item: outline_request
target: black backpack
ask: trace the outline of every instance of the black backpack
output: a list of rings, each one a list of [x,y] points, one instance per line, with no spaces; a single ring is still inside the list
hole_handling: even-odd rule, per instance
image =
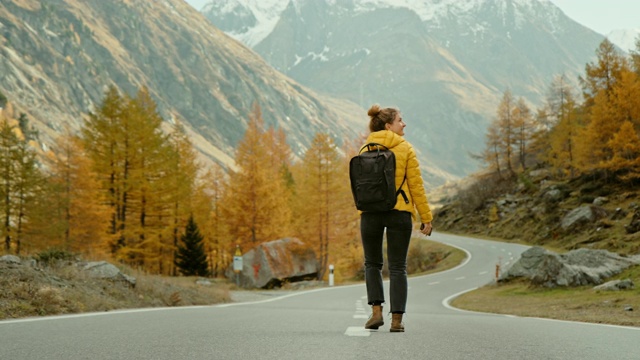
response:
[[[398,191],[396,191],[395,182],[395,177],[396,163],[395,154],[383,145],[375,143],[368,143],[362,147],[359,154],[353,157],[350,161],[350,165],[349,172],[352,192],[357,210],[375,212],[393,210],[397,201],[397,195],[401,194],[405,202],[410,203],[404,191],[401,189],[406,179],[406,174]],[[363,152],[366,147],[367,151]]]

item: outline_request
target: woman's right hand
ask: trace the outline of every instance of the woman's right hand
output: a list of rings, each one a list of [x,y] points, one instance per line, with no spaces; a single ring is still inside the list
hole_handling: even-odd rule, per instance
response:
[[[431,233],[433,229],[432,225],[429,221],[429,223],[422,223],[421,228],[420,226],[421,233],[428,236],[432,234]]]

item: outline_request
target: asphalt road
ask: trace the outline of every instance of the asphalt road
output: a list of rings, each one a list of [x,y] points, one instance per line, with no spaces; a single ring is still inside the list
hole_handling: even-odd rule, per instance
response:
[[[461,293],[493,281],[496,262],[508,267],[527,247],[434,233],[433,239],[464,249],[470,256],[464,264],[452,270],[427,276],[410,278],[409,301],[405,318],[406,333],[389,333],[390,316],[385,313],[385,325],[376,331],[364,331],[363,325],[368,315],[364,285],[331,287],[299,292],[260,301],[211,306],[138,310],[18,320],[0,321],[0,359],[310,359],[577,359],[640,359],[640,328],[621,327],[477,313],[452,309],[447,300]]]

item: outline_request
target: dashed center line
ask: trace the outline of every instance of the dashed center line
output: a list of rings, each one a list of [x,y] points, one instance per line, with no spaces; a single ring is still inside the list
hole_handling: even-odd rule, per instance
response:
[[[357,326],[359,327],[348,327],[344,334],[344,335],[349,336],[370,336],[371,333],[362,326]]]

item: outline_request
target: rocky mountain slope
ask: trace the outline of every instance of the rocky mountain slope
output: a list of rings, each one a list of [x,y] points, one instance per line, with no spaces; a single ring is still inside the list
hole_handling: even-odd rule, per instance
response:
[[[568,18],[548,0],[476,0],[472,1],[436,0],[415,1],[405,0],[232,0],[224,2],[212,1],[201,9],[208,19],[230,35],[250,46],[277,69],[313,89],[353,101],[365,108],[374,102],[401,107],[408,125],[407,137],[429,162],[430,176],[440,182],[469,174],[477,165],[468,152],[479,153],[483,147],[486,126],[494,115],[503,92],[509,88],[515,96],[524,96],[533,108],[541,104],[554,75],[563,74],[574,79],[584,71],[585,64],[593,59],[597,46],[605,38]]]
[[[583,176],[570,180],[560,181],[551,179],[548,169],[538,169],[522,175],[518,179],[502,180],[494,176],[480,176],[454,187],[442,188],[440,195],[434,199],[441,205],[434,215],[434,227],[441,230],[508,240],[543,246],[550,249],[569,250],[581,248],[602,249],[624,255],[640,254],[640,204],[637,189],[631,184],[620,183],[610,179],[598,179],[588,176]]]
[[[235,144],[243,137],[248,115],[255,101],[260,105],[265,122],[284,129],[295,152],[299,154],[318,131],[328,132],[339,141],[356,136],[362,129],[366,111],[351,102],[320,95],[276,71],[254,52],[217,29],[198,12],[182,0],[47,0],[9,0],[0,2],[0,90],[15,106],[16,113],[24,112],[39,131],[45,147],[67,124],[77,129],[85,116],[101,102],[107,86],[113,84],[124,93],[133,94],[142,86],[146,86],[157,103],[161,114],[167,122],[180,121],[185,124],[203,158],[223,164],[232,164]]]

